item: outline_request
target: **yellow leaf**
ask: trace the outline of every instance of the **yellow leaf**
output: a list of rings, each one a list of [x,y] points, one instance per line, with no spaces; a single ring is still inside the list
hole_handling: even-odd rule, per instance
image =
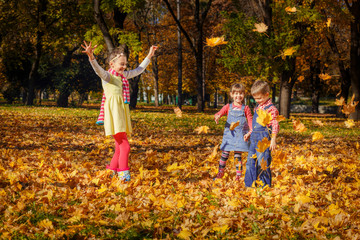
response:
[[[300,203],[305,204],[303,203],[308,203],[312,201],[312,198],[309,197],[305,195],[298,195],[295,199]]]
[[[342,96],[340,99],[336,99],[335,101],[335,105],[340,106],[342,106],[345,102],[345,100]]]
[[[300,122],[302,121],[299,120],[293,120],[293,127],[296,132],[305,132],[307,130],[304,124]]]
[[[309,207],[309,211],[313,213],[317,212],[319,210],[313,205],[312,205]]]
[[[344,105],[343,106],[342,112],[347,115],[351,114],[351,113],[355,112],[355,108],[358,103],[358,101],[356,102],[354,101],[355,95],[354,93],[350,102],[348,104]]]
[[[259,141],[257,145],[257,149],[255,149],[259,152],[265,152],[266,149],[269,148],[271,141],[266,137],[265,137],[260,141]]]
[[[296,7],[291,7],[289,6],[285,8],[285,11],[289,14],[294,13],[298,12],[297,11]]]
[[[268,27],[266,24],[262,23],[255,23],[254,25],[255,27],[256,28],[252,30],[258,32],[260,33],[263,33],[267,31]]]
[[[287,56],[292,56],[296,51],[297,50],[293,47],[289,47],[291,48],[288,48],[283,51],[282,50],[280,56],[283,57],[281,58],[285,60]]]
[[[360,147],[360,145],[358,141],[356,144],[356,149],[358,150]]]
[[[192,235],[190,231],[186,229],[183,229],[177,236],[182,239],[190,239],[191,235]]]
[[[100,194],[106,191],[107,191],[107,187],[103,184],[99,190],[98,188],[97,192]]]
[[[344,122],[346,127],[349,128],[351,128],[355,126],[355,123],[353,119],[348,119],[348,120]]]
[[[173,163],[174,164],[168,166],[167,169],[168,172],[170,172],[181,169],[185,169],[185,166],[181,165],[178,166],[178,163],[177,162]]]
[[[259,123],[261,125],[265,127],[268,123],[269,124],[272,119],[271,113],[267,112],[267,111],[262,109],[258,109],[257,112],[258,118],[256,119],[257,123]]]
[[[210,47],[214,47],[220,45],[226,44],[227,42],[226,40],[225,42],[223,35],[222,37],[206,38],[206,45]]]
[[[319,132],[314,132],[312,138],[313,143],[315,141],[316,141],[324,139],[324,136]]]
[[[240,122],[240,120],[236,122],[233,122],[231,123],[229,128],[231,131],[235,130],[236,127],[239,126]]]
[[[331,18],[327,18],[327,22],[326,23],[327,27],[330,27],[332,19]]]
[[[217,232],[225,233],[228,228],[229,228],[228,225],[224,225],[220,227],[213,227],[213,230]]]
[[[51,221],[49,219],[45,219],[41,221],[38,223],[38,225],[39,227],[47,229],[53,229],[53,225]]]
[[[99,178],[96,178],[92,179],[92,181],[95,185],[99,185],[98,184],[100,180]]]
[[[180,108],[179,107],[175,107],[177,108],[174,108],[174,111],[177,117],[181,118],[182,116],[182,112]]]
[[[333,215],[331,216],[339,214],[341,211],[337,205],[333,204],[331,204],[328,208],[328,213],[330,213],[330,215]]]
[[[298,77],[298,81],[301,82],[305,79],[305,77],[301,75],[301,76]]]
[[[332,78],[331,76],[326,73],[324,74],[319,74],[319,78],[323,80],[328,80]]]
[[[208,131],[209,127],[207,126],[200,126],[198,127],[194,130],[194,131],[198,133],[198,134],[205,133],[205,134],[209,132]]]
[[[268,168],[267,163],[263,158],[260,162],[261,169],[264,171],[266,171]]]
[[[276,121],[280,122],[286,120],[286,119],[283,115],[279,115],[276,117]]]

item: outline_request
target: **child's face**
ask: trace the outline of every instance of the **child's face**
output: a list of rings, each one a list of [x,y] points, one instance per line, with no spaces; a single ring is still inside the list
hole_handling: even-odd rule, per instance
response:
[[[232,98],[234,103],[236,104],[234,105],[241,105],[243,102],[245,96],[244,92],[238,91],[233,91],[230,94],[231,98]]]
[[[266,102],[269,98],[269,93],[264,93],[266,94],[261,93],[257,93],[252,95],[254,99],[257,103],[261,105],[262,104]]]
[[[125,56],[120,56],[120,57],[116,59],[112,62],[110,62],[110,64],[111,68],[117,72],[122,74],[126,69],[127,65],[127,60]]]

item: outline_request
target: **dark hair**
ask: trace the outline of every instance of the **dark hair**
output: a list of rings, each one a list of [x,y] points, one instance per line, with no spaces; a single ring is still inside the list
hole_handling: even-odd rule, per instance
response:
[[[129,57],[129,50],[126,44],[121,44],[121,45],[113,50],[109,55],[106,62],[111,63],[109,62],[121,55],[125,55],[126,59],[130,58]]]

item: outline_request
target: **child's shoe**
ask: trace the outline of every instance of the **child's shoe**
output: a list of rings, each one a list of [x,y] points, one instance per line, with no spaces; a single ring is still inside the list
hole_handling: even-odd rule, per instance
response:
[[[224,170],[219,170],[218,174],[216,176],[213,180],[215,180],[219,178],[222,178],[224,175]]]
[[[123,171],[118,171],[118,176],[120,180],[127,182],[131,180],[130,170],[129,172],[129,170],[125,170]]]
[[[109,164],[108,166],[107,164],[106,168],[108,171],[112,171],[112,172],[110,176],[112,179],[117,173],[118,172],[114,169],[110,168]]]
[[[104,121],[100,120],[95,123],[98,125],[104,125]]]

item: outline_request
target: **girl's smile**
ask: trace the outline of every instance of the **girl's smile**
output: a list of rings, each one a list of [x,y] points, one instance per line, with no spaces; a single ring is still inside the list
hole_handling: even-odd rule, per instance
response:
[[[126,56],[121,56],[115,59],[115,60],[110,62],[110,65],[112,69],[121,74],[123,74],[123,73],[126,69],[127,65],[127,61]]]
[[[230,97],[231,96],[233,100],[235,105],[242,105],[245,95],[244,92],[237,91],[233,91],[230,93]]]

